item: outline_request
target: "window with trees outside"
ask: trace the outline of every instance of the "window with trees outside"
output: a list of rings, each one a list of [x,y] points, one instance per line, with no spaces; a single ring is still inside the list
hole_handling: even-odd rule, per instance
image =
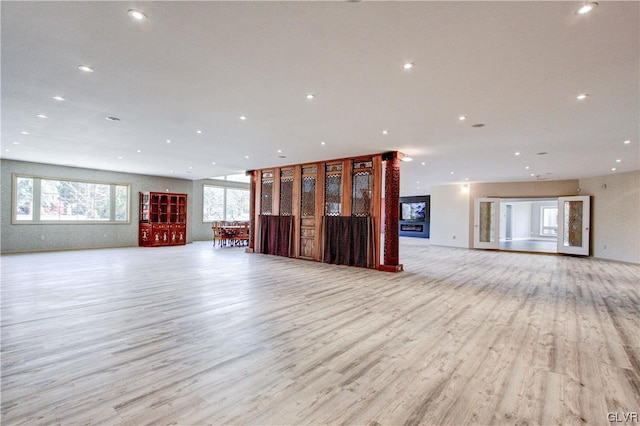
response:
[[[13,180],[14,188],[14,213],[13,218],[15,223],[107,222],[128,223],[130,207],[129,185],[122,184],[75,181],[57,179],[15,175]]]
[[[210,222],[220,220],[240,220],[244,221],[249,220],[250,216],[249,208],[250,192],[248,189],[243,189],[210,185],[204,185],[203,190],[203,222]]]

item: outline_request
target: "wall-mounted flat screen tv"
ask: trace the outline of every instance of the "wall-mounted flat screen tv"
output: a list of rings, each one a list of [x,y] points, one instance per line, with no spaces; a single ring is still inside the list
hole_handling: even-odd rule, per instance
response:
[[[410,202],[406,203],[401,203],[401,220],[424,220],[426,216],[426,202]]]

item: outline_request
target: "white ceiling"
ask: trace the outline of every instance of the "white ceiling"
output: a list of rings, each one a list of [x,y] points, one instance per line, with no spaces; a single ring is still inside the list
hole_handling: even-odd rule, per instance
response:
[[[581,178],[640,169],[640,2],[603,2],[588,16],[576,16],[577,2],[27,2],[2,2],[2,158],[192,179],[197,179],[260,168],[400,149],[415,160],[402,165],[402,195],[427,193],[432,185],[462,182]],[[131,7],[145,12],[149,19],[137,23],[126,14]],[[96,72],[82,74],[77,65],[90,64]],[[406,60],[416,64],[410,71],[401,67]],[[582,102],[575,98],[584,91],[590,96]],[[66,102],[53,101],[54,94],[66,97]],[[105,116],[119,117],[119,122],[106,121]],[[314,92],[316,99],[306,100],[305,94]]]

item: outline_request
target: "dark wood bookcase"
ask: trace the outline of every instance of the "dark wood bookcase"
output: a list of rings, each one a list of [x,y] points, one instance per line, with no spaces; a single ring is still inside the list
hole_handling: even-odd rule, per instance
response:
[[[139,246],[157,246],[184,245],[186,241],[187,209],[187,194],[172,193],[164,192],[140,192],[139,238]]]

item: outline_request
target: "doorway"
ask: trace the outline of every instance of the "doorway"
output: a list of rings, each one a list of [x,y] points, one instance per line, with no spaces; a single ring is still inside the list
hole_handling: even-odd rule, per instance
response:
[[[558,198],[532,199],[519,199],[500,199],[500,211],[503,212],[500,217],[499,250],[549,253],[557,253],[558,219]]]
[[[509,198],[487,197],[474,199],[474,219],[473,224],[474,248],[479,249],[571,254],[589,256],[590,252],[590,196],[563,196],[555,198]],[[507,210],[511,219],[507,221]]]

